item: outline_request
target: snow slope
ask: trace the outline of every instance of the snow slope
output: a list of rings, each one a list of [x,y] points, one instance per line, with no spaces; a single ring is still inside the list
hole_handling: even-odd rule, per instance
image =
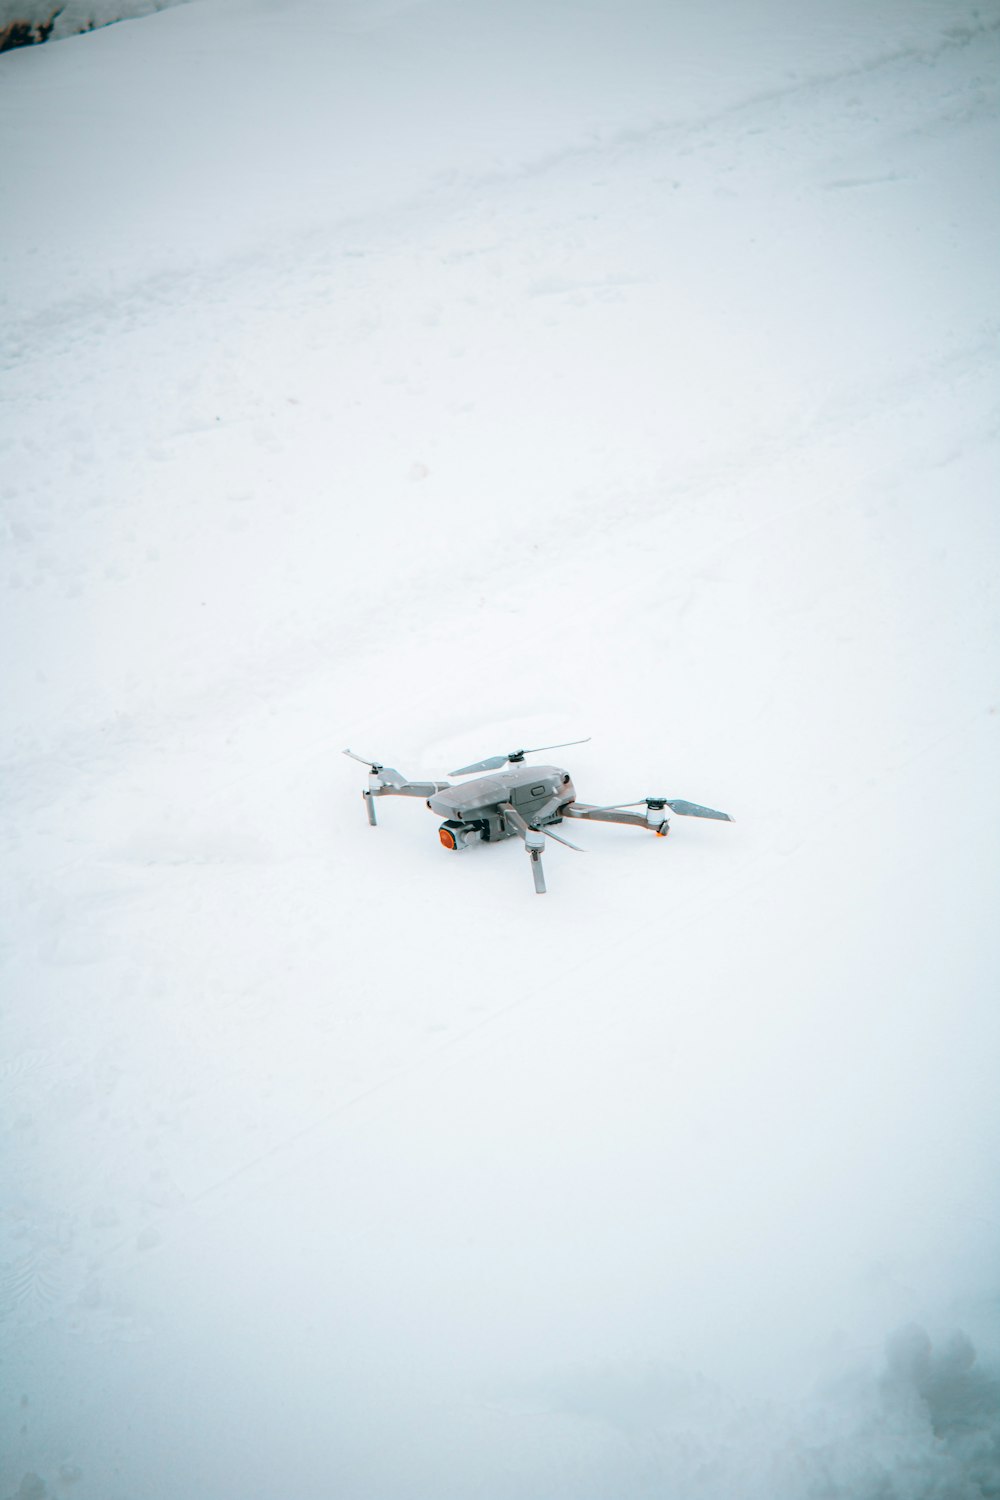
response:
[[[979,1497],[1000,1485],[997,1136],[998,682],[998,6],[949,3],[730,4],[206,0],[1,61],[3,346],[3,956],[0,1496],[149,1497],[326,1494],[357,1500],[637,1497]],[[513,844],[447,857],[421,804],[385,802],[372,832],[344,744],[426,777],[483,755],[592,734],[564,757],[583,798],[688,797],[734,813],[732,827],[677,819],[667,842],[624,829],[583,829],[587,855],[549,847],[544,901]]]

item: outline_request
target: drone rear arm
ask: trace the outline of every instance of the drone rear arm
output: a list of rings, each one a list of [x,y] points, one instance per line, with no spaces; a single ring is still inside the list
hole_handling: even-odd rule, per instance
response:
[[[406,782],[401,785],[383,786],[373,790],[374,795],[395,795],[417,797],[425,799],[451,786],[451,782],[440,782],[424,781],[422,782]]]
[[[375,796],[395,795],[425,799],[450,786],[451,782],[409,782],[396,771],[383,769],[376,773],[369,774],[369,788],[363,793],[369,822],[374,827],[377,823],[374,801]]]
[[[650,825],[645,814],[634,813],[622,810],[601,808],[593,805],[570,802],[561,809],[563,816],[588,820],[631,825],[648,829]]]

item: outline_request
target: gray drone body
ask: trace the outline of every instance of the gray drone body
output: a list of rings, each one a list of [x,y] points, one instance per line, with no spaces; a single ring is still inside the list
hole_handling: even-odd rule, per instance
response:
[[[535,890],[540,894],[546,891],[541,859],[546,836],[580,852],[579,847],[552,829],[566,818],[633,825],[665,837],[670,828],[664,808],[678,814],[732,822],[730,815],[693,803],[651,796],[634,803],[599,806],[578,802],[571,777],[564,769],[550,765],[526,766],[524,756],[538,751],[521,750],[490,758],[450,773],[453,777],[488,772],[457,784],[447,781],[411,781],[397,771],[369,761],[348,749],[342,753],[370,767],[368,789],[363,793],[371,826],[376,826],[375,797],[392,795],[424,798],[429,809],[442,819],[438,837],[445,848],[456,853],[479,841],[490,843],[520,836],[530,858]],[[628,808],[645,806],[645,813],[630,812]]]
[[[487,775],[440,791],[426,800],[430,809],[446,820],[444,827],[450,828],[457,823],[462,830],[473,828],[486,843],[517,835],[517,829],[500,809],[507,803],[529,824],[561,821],[560,806],[575,799],[575,791],[568,772],[552,766],[524,766],[518,765],[501,774]]]

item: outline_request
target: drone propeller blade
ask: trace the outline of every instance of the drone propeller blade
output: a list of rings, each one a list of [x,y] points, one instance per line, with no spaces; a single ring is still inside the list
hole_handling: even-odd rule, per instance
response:
[[[509,757],[502,755],[491,757],[487,759],[449,772],[448,775],[459,776],[484,771],[499,769],[505,765]]]
[[[670,807],[673,812],[679,815],[729,821],[734,821],[731,815],[707,807],[682,800],[667,801],[666,805]]]
[[[544,827],[541,831],[548,837],[554,839],[567,847],[578,852],[587,852],[586,850],[567,839],[563,836],[554,832],[549,827]]]
[[[655,809],[667,807],[677,815],[698,817],[729,821],[734,821],[731,815],[684,800],[673,800],[662,798],[646,798],[631,802],[607,805],[590,809],[598,812],[622,810],[627,808],[644,806]]]
[[[394,768],[380,767],[378,774],[380,781],[385,784],[398,788],[402,788],[410,785],[407,778],[400,772]],[[417,795],[423,795],[422,791]]]
[[[347,756],[369,767],[372,771],[376,773],[382,769],[380,764],[357,754],[350,749],[344,749],[342,753]]]
[[[368,767],[371,774],[378,777],[383,784],[400,788],[408,784],[405,776],[394,768],[386,767],[379,763],[365,759],[349,749],[345,749],[342,753]]]
[[[516,752],[517,756],[522,756],[526,754],[537,753],[548,750],[567,747],[589,742],[590,736],[571,742],[560,742],[557,744],[540,747],[535,747]]]
[[[590,737],[578,740],[540,747],[523,748],[507,754],[494,756],[448,773],[457,776],[499,769],[508,763],[519,763],[526,755],[588,742]]]

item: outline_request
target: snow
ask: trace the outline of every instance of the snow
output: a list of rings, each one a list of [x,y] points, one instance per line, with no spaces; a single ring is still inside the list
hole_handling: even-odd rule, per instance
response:
[[[974,1500],[1000,1484],[997,1135],[998,823],[997,8],[964,3],[707,4],[204,0],[3,59],[2,123],[3,907],[0,1494],[101,1500],[327,1493],[349,1500],[639,1496]],[[670,838],[574,824],[584,856],[549,844],[542,900],[516,843],[447,856],[420,801],[384,801],[370,830],[346,744],[424,779],[500,751],[591,736],[554,757],[595,804],[657,793],[726,809],[734,825],[674,818]]]

